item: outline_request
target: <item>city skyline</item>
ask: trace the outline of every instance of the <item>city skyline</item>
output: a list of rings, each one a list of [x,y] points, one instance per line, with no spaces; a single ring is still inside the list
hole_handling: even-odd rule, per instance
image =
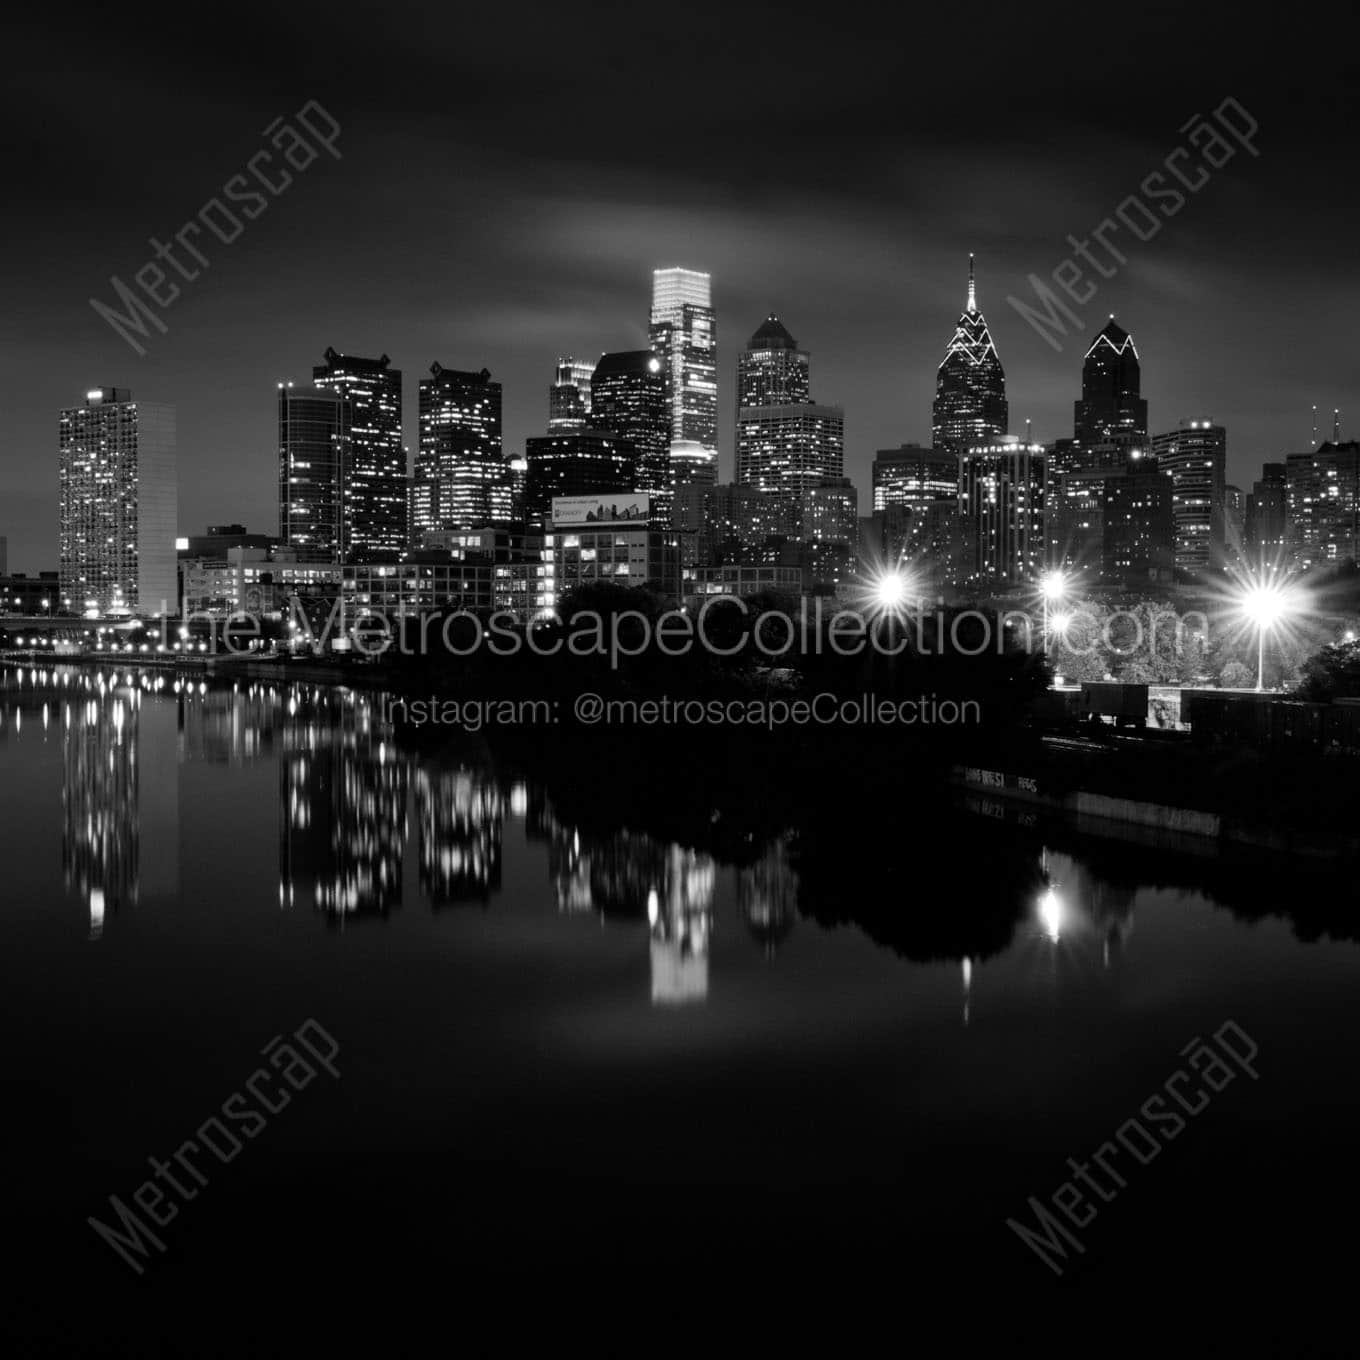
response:
[[[1330,172],[1346,149],[1345,87],[1315,77],[1316,54],[1301,34],[1255,49],[1199,16],[1178,15],[1175,45],[1154,10],[1126,18],[1122,47],[1096,69],[1031,62],[1023,88],[1007,87],[1006,114],[929,95],[953,87],[955,72],[916,72],[920,95],[904,103],[892,93],[907,53],[879,48],[839,16],[808,17],[797,34],[726,16],[730,43],[714,54],[700,24],[679,41],[711,70],[715,96],[659,158],[652,136],[613,115],[652,106],[648,66],[623,62],[609,84],[580,79],[592,63],[662,37],[661,15],[642,16],[626,35],[553,17],[531,35],[490,14],[445,74],[476,71],[476,80],[422,80],[438,49],[434,17],[412,8],[395,21],[407,70],[348,75],[362,30],[333,16],[323,29],[271,16],[272,44],[248,40],[249,24],[206,51],[136,21],[110,36],[100,55],[34,23],[14,36],[17,115],[5,136],[15,177],[10,208],[13,277],[0,334],[12,386],[0,412],[7,457],[0,479],[12,570],[46,569],[58,490],[51,469],[52,414],[88,383],[113,382],[179,408],[184,522],[268,522],[274,415],[258,396],[313,363],[327,344],[421,375],[432,361],[494,373],[506,388],[505,447],[542,432],[543,385],[557,357],[646,347],[645,287],[652,268],[685,261],[712,273],[718,313],[720,477],[731,475],[734,356],[762,316],[776,310],[817,357],[819,394],[847,409],[846,471],[863,491],[874,450],[927,439],[934,370],[958,304],[960,260],[976,252],[990,327],[1006,367],[1013,429],[1047,440],[1066,433],[1077,385],[1073,364],[1112,311],[1137,338],[1154,426],[1208,416],[1231,429],[1228,480],[1249,487],[1263,463],[1305,449],[1313,403],[1324,426],[1356,404],[1346,325],[1360,288],[1345,236],[1347,185]],[[211,264],[174,305],[140,358],[89,306],[149,258],[148,238],[164,239],[252,156],[262,130],[313,97],[340,122],[339,161],[324,156],[230,246],[210,245]],[[1231,95],[1260,123],[1260,157],[1237,154],[1148,242],[1106,235],[1127,259],[1077,311],[1083,325],[1054,353],[1005,299],[1029,296],[1028,275],[1047,277],[1183,141],[1183,126]],[[817,72],[814,105],[785,111],[784,129],[819,166],[817,175],[775,163],[754,195],[744,114],[753,75],[768,70],[789,81]],[[957,15],[929,19],[941,50],[967,51],[974,79],[997,79],[1039,45],[1015,15],[980,32]],[[154,91],[134,96],[117,70],[153,53],[194,114],[170,124]],[[550,107],[613,133],[569,148],[542,134]],[[1109,90],[1151,83],[1165,99],[1110,99]],[[1201,67],[1207,50],[1231,56],[1219,81]],[[491,93],[511,80],[529,94],[513,108]],[[95,152],[110,146],[156,150],[140,158]],[[407,404],[404,443],[416,448],[415,416]]]

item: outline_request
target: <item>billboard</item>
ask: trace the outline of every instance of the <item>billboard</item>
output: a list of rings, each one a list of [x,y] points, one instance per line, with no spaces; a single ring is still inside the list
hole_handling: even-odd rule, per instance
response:
[[[627,492],[578,496],[554,497],[551,503],[551,515],[554,528],[581,527],[592,525],[626,525],[632,527],[644,527],[648,524],[650,503],[648,494]]]

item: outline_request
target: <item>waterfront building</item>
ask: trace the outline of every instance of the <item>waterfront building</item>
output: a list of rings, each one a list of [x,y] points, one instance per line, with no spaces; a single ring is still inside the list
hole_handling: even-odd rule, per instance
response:
[[[531,437],[526,441],[525,511],[528,522],[541,527],[550,523],[552,501],[556,497],[580,496],[598,493],[631,493],[637,490],[637,458],[633,444],[612,434],[590,430]]]
[[[177,488],[175,411],[170,406],[133,400],[130,390],[102,386],[87,391],[83,405],[62,409],[59,420],[59,583],[62,608],[74,613],[163,615],[176,609]]]
[[[436,362],[419,385],[419,444],[412,483],[412,538],[418,544],[428,531],[467,528],[508,522],[512,514],[513,474],[502,451],[502,387],[485,368],[476,372],[448,369]]]
[[[408,471],[402,424],[402,376],[385,354],[376,359],[344,355],[329,347],[324,354],[325,363],[312,369],[315,388],[336,393],[346,401],[348,438],[344,467],[343,508],[345,519],[344,542],[348,559],[381,557],[402,552],[408,545]]]

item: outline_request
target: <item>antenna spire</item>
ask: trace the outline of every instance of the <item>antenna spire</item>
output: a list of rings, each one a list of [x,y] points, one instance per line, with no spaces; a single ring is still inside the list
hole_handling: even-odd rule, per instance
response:
[[[1317,405],[1313,403],[1312,410],[1312,448],[1316,448],[1318,443],[1317,412]]]
[[[971,313],[977,311],[975,293],[974,270],[974,256],[970,251],[969,262],[968,291],[967,298],[967,311]]]
[[[1333,443],[1340,443],[1339,408],[1334,408]]]

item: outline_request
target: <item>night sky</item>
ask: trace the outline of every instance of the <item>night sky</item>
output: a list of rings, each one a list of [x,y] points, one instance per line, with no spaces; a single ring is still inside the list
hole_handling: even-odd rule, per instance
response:
[[[1244,10],[1175,6],[701,8],[695,5],[182,7],[168,17],[48,6],[5,24],[5,287],[0,313],[0,521],[14,571],[56,568],[57,412],[98,384],[178,407],[181,533],[232,519],[271,533],[276,526],[275,383],[306,380],[325,349],[390,356],[405,373],[407,444],[415,448],[415,382],[432,364],[489,370],[504,383],[507,449],[542,431],[555,358],[644,345],[652,268],[676,263],[712,272],[719,331],[721,477],[731,479],[735,353],[772,308],[813,356],[813,398],[846,406],[847,467],[865,504],[874,449],[928,437],[934,373],[964,300],[968,251],[978,252],[978,294],[1006,370],[1012,433],[1032,417],[1036,439],[1070,435],[1084,339],[1071,335],[1055,354],[1005,301],[1072,253],[1066,234],[1085,236],[1185,139],[1181,125],[1233,95],[1259,122],[1259,159],[1240,152],[1147,243],[1112,235],[1129,260],[1078,313],[1089,337],[1113,310],[1137,341],[1153,431],[1207,415],[1229,427],[1229,480],[1249,486],[1263,460],[1308,446],[1310,404],[1342,408],[1343,433],[1360,433],[1353,327],[1360,308],[1360,262],[1354,243],[1357,66],[1351,10],[1296,7],[1272,31],[1243,21]],[[323,154],[230,245],[204,241],[209,267],[166,309],[141,358],[90,308],[151,258],[148,236],[167,239],[263,147],[265,125],[315,98],[342,123],[338,162]]]

